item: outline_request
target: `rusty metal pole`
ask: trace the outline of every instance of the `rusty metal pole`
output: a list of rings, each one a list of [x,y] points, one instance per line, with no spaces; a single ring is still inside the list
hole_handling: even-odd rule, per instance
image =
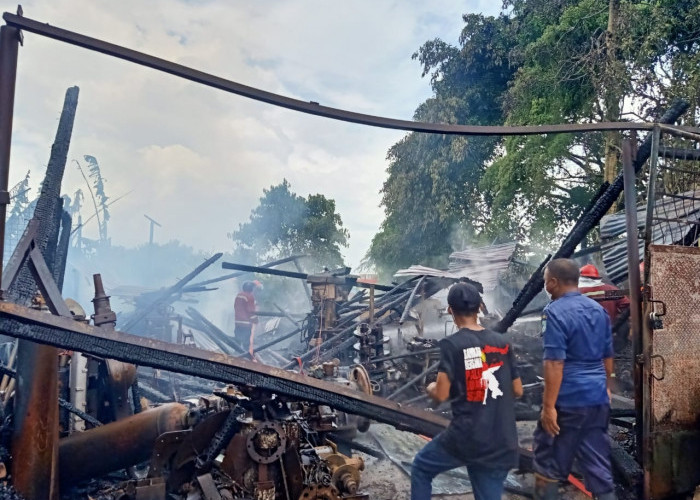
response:
[[[635,367],[642,363],[639,367],[641,375],[642,421],[637,414],[637,442],[636,451],[638,460],[641,464],[644,472],[643,489],[643,498],[648,499],[651,495],[651,478],[649,466],[651,459],[651,425],[652,421],[651,404],[651,385],[649,357],[651,353],[651,336],[652,332],[651,323],[648,316],[652,308],[650,290],[650,280],[651,260],[650,247],[653,241],[653,221],[656,198],[656,179],[658,172],[658,164],[661,129],[657,127],[653,130],[651,155],[649,166],[649,176],[647,192],[647,203],[644,233],[644,273],[641,279],[643,284],[641,322],[641,348],[640,359],[635,358]]]
[[[636,201],[636,176],[632,156],[633,145],[631,139],[624,139],[622,146],[622,157],[624,180],[624,192],[627,238],[627,248],[630,302],[630,333],[633,348],[636,426],[635,427],[636,447],[639,451],[643,441],[643,378],[641,325],[641,284],[639,266],[639,240]]]
[[[8,187],[14,104],[15,89],[18,54],[18,48],[20,43],[21,35],[20,30],[5,25],[0,28],[0,280],[2,276],[4,256],[5,226],[7,206],[9,199]]]

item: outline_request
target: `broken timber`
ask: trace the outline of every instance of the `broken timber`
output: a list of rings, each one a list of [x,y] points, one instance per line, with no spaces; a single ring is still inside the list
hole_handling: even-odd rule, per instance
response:
[[[70,319],[53,316],[8,302],[1,302],[0,307],[0,333],[29,341],[136,364],[233,384],[243,385],[315,402],[326,404],[336,409],[392,425],[399,429],[434,436],[447,426],[449,421],[437,415],[420,410],[404,408],[399,404],[374,396],[368,396],[360,392],[331,383],[219,353],[214,353],[198,349],[78,323]]]

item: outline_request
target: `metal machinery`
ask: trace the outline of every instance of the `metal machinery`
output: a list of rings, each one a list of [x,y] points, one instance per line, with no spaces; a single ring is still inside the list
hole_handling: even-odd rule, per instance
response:
[[[59,441],[60,481],[62,492],[74,498],[94,498],[102,500],[189,498],[196,494],[207,500],[236,499],[260,500],[367,499],[366,495],[359,494],[360,474],[364,467],[363,459],[342,454],[335,443],[328,439],[328,434],[336,429],[337,414],[327,407],[288,399],[268,392],[248,389],[243,392],[232,385],[211,395],[187,400],[185,404],[169,403],[94,429],[76,433]],[[105,476],[112,472],[111,480],[95,482],[89,480]],[[119,474],[130,467],[128,474]]]

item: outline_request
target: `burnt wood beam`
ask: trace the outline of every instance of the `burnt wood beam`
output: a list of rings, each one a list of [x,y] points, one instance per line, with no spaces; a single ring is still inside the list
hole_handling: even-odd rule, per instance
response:
[[[432,436],[443,430],[449,422],[442,417],[422,410],[403,408],[400,404],[374,396],[370,396],[339,385],[223,354],[210,352],[188,346],[184,346],[78,323],[70,319],[50,315],[8,302],[1,302],[0,307],[0,333],[38,343],[164,370],[200,377],[205,379],[257,388],[286,396],[328,405],[338,410],[370,418],[393,426],[399,429]]]

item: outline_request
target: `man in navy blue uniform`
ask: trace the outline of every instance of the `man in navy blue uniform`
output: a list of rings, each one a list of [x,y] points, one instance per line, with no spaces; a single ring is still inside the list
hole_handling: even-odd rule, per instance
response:
[[[535,499],[558,499],[558,483],[567,479],[575,457],[583,473],[587,489],[599,500],[615,500],[614,486],[611,470],[609,438],[607,432],[610,410],[610,394],[608,389],[613,371],[612,333],[610,319],[604,308],[578,291],[579,269],[575,262],[568,259],[555,259],[548,264],[544,273],[545,288],[553,301],[543,310],[544,364],[544,378],[545,382],[542,413],[534,437]]]
[[[411,472],[411,500],[429,500],[431,496],[431,481],[437,474],[466,465],[476,500],[500,500],[508,470],[518,465],[518,445],[514,405],[514,398],[522,396],[522,384],[517,371],[513,349],[506,336],[484,328],[479,323],[477,318],[482,300],[479,293],[472,284],[458,283],[451,287],[447,299],[450,312],[459,331],[441,340],[439,344],[441,352],[437,380],[427,387],[428,394],[437,401],[451,401],[453,417],[449,427],[430,442],[415,456]]]

